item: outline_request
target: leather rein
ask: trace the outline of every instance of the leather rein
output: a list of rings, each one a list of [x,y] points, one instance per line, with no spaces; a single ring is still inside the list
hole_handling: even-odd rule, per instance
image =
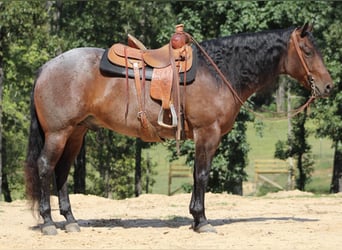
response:
[[[289,42],[292,40],[294,44],[294,47],[304,69],[306,73],[308,82],[311,89],[311,96],[305,104],[298,108],[290,112],[288,112],[292,117],[303,111],[306,108],[317,98],[317,91],[315,83],[311,73],[303,57],[303,55],[300,49],[296,36],[296,28],[291,34],[291,38]],[[209,55],[207,53],[204,49],[193,37],[189,35],[194,43],[200,50],[211,64],[224,82],[233,94],[234,96],[240,103],[243,106],[248,110],[253,113],[257,116],[261,116],[258,114],[253,110],[246,106],[244,101],[243,101],[227,79],[219,68]]]

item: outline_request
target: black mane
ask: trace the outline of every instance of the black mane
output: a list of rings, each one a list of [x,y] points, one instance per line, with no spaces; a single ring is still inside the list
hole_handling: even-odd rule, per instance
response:
[[[282,56],[286,51],[288,43],[291,33],[295,28],[288,28],[290,29],[280,30],[266,31],[254,33],[246,33],[229,36],[206,41],[202,42],[201,44],[219,67],[223,73],[231,83],[237,90],[253,85],[263,86],[274,81],[278,74],[279,63]],[[203,55],[199,55],[200,61],[200,65],[209,64],[207,60],[204,59]],[[223,83],[212,66],[209,66],[212,72],[217,78],[219,83]]]

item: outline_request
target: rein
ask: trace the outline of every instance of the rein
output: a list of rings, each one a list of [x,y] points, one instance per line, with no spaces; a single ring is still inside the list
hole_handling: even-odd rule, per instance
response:
[[[307,75],[308,81],[310,83],[311,91],[311,96],[307,101],[307,102],[300,107],[294,110],[286,112],[292,117],[294,117],[305,109],[308,108],[311,103],[316,99],[317,95],[316,86],[314,82],[314,79],[311,74],[300,50],[296,37],[295,33],[296,29],[292,32],[291,37],[292,41],[293,39],[294,46],[298,56],[305,70]],[[199,49],[211,64],[224,82],[230,90],[235,98],[239,101],[239,103],[243,106],[248,110],[257,116],[262,118],[266,118],[265,117],[257,113],[246,105],[244,101],[243,101],[227,79],[219,68],[216,64],[204,49],[196,40],[195,38],[189,35],[194,43]]]

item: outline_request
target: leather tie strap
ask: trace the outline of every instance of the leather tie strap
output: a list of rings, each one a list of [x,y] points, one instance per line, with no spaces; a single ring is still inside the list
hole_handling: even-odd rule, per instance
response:
[[[138,63],[133,63],[134,76],[136,89],[137,93],[139,109],[139,113],[143,112],[144,111],[143,107],[142,98],[142,94],[140,78],[139,66]]]
[[[142,132],[140,136],[142,140],[147,141],[155,142],[156,141],[162,141],[160,137],[159,137],[151,123],[149,121],[146,115],[146,112],[144,108],[144,103],[142,97],[144,93],[142,89],[140,78],[140,72],[138,63],[133,63],[134,77],[135,81],[135,85],[137,94],[139,110],[137,116],[141,124]]]
[[[292,32],[291,36],[292,42],[293,40],[294,47],[304,69],[308,78],[308,80],[310,84],[314,84],[313,80],[312,75],[303,57],[303,55],[300,48],[297,40],[296,33],[297,29],[296,29]],[[311,86],[310,86],[311,88],[313,87]]]

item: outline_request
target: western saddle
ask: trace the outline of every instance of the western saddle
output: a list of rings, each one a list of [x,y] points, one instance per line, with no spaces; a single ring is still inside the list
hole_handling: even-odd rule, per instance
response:
[[[182,30],[184,26],[181,24],[176,26],[176,31],[172,36],[169,43],[158,49],[148,49],[137,39],[133,35],[128,35],[128,46],[120,43],[112,45],[108,52],[108,60],[112,63],[126,68],[126,83],[128,86],[128,69],[133,69],[139,107],[138,118],[141,123],[143,131],[141,138],[146,141],[155,141],[159,137],[156,133],[154,128],[147,118],[143,99],[145,87],[145,67],[153,68],[150,90],[150,94],[152,98],[161,101],[161,108],[158,117],[158,124],[163,127],[168,128],[177,128],[177,134],[176,138],[179,139],[182,129],[180,120],[181,104],[179,86],[179,74],[184,73],[184,84],[186,84],[186,73],[192,66],[193,51],[191,45],[191,36]],[[164,122],[164,110],[168,110],[170,122],[171,124]]]

